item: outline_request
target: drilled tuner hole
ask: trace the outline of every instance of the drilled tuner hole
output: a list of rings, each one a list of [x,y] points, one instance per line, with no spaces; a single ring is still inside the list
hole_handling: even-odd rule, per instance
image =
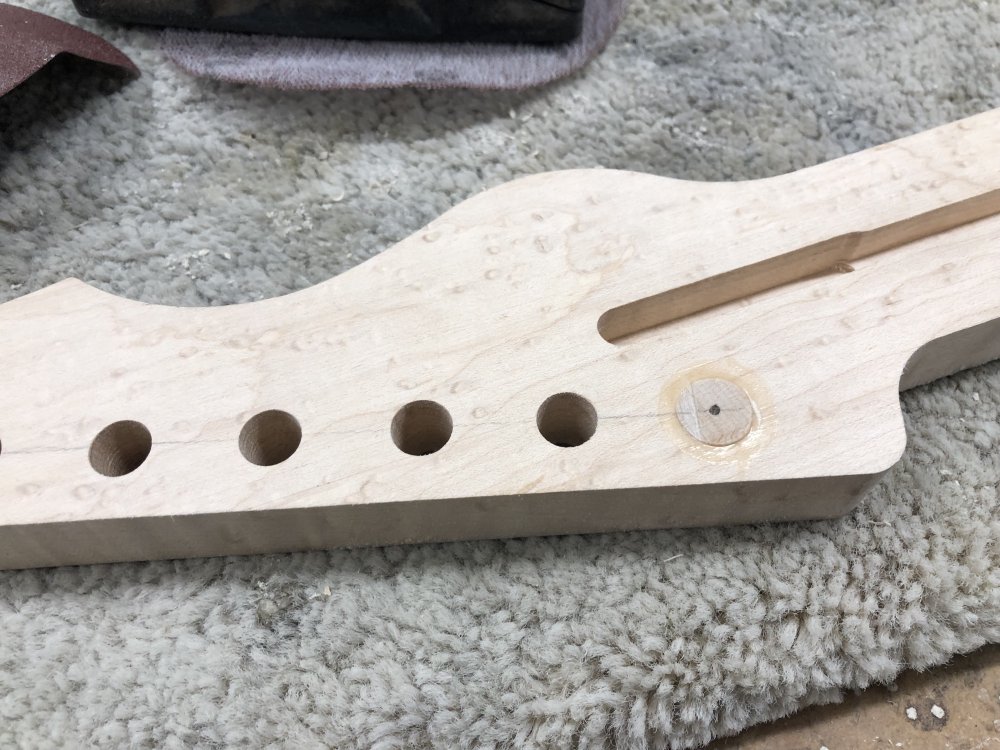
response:
[[[115,477],[127,475],[141,466],[150,453],[152,445],[151,434],[143,424],[130,420],[123,420],[111,424],[100,431],[91,444],[89,454],[89,459],[93,469],[104,476]]]
[[[249,419],[242,429],[239,438],[239,447],[242,454],[249,462],[262,466],[271,466],[281,463],[293,455],[301,443],[302,433],[300,423],[289,413],[279,410],[269,410],[260,413]]]
[[[709,409],[709,414],[713,416],[717,416],[721,413],[721,409],[718,404],[713,404]]]
[[[453,425],[452,419],[447,409],[434,401],[422,400],[409,403],[400,409],[393,418],[391,426],[391,436],[396,446],[405,453],[417,456],[427,455],[437,452],[446,445],[452,435]]]
[[[548,398],[541,404],[536,416],[536,421],[539,432],[551,443],[560,447],[576,447],[588,441],[595,433],[598,420],[596,410],[589,400],[574,393],[559,393]]]

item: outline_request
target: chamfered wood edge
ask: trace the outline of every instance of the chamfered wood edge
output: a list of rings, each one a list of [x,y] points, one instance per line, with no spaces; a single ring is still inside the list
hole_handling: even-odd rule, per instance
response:
[[[933,340],[919,348],[908,360],[900,377],[900,391],[905,391],[983,364],[1000,359],[1000,318],[951,333]]]
[[[532,514],[533,536],[551,536],[705,526],[724,514],[731,526],[757,520],[763,497],[772,507],[773,521],[792,521],[839,517],[853,509],[883,474],[692,486],[413,501],[222,513],[106,519],[0,527],[0,569],[13,569],[231,555],[285,553],[324,549],[475,540],[523,538],[524,515]],[[814,501],[822,495],[825,512],[817,512]]]

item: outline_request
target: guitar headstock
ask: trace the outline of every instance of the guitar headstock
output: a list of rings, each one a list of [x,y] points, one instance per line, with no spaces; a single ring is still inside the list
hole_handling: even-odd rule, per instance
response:
[[[0,306],[0,335],[6,383],[0,394],[0,566],[8,567],[468,538],[828,517],[848,511],[869,484],[895,463],[906,444],[897,391],[1000,355],[1000,115],[990,113],[800,172],[749,183],[695,184],[637,173],[589,170],[543,174],[518,180],[469,199],[391,249],[329,282],[285,297],[223,308],[167,308],[118,299],[71,280]]]

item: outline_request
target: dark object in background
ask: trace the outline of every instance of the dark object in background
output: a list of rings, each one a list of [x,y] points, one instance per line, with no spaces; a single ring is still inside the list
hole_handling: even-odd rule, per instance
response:
[[[68,54],[121,68],[130,75],[139,76],[139,71],[129,58],[112,45],[95,35],[63,21],[26,9],[0,3],[0,96],[4,95],[27,79],[61,54]]]
[[[626,12],[628,0],[587,0],[583,10],[582,32],[572,41],[564,44],[527,44],[375,41],[293,37],[262,34],[244,34],[168,28],[160,38],[167,57],[190,74],[239,84],[297,90],[379,89],[401,87],[432,89],[519,90],[540,86],[578,71],[605,48]]]
[[[125,22],[213,30],[313,37],[378,40],[552,43],[569,41],[580,33],[584,0],[73,0],[82,15]]]

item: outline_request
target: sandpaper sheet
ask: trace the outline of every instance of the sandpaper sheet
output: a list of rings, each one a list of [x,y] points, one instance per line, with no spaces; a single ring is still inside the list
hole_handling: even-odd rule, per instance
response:
[[[139,71],[129,58],[111,44],[97,36],[65,22],[27,9],[0,3],[0,96],[6,94],[61,54],[68,54],[117,67],[131,75],[139,76]]]

